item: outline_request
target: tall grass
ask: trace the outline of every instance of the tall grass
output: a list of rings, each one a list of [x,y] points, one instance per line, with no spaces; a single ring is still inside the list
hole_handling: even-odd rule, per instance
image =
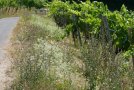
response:
[[[77,69],[74,61],[76,61],[77,60],[71,52],[69,47],[65,47],[59,44],[59,42],[63,39],[64,35],[64,30],[60,28],[58,28],[54,22],[50,19],[49,18],[34,15],[27,17],[23,18],[18,26],[14,32],[14,36],[12,40],[12,46],[11,55],[14,60],[15,76],[16,78],[13,83],[10,90],[84,90],[86,85],[86,81],[82,74],[83,73],[78,72],[78,67]]]
[[[133,90],[133,84],[132,82],[133,76],[132,61],[124,58],[123,56],[123,52],[121,52],[117,54],[115,54],[115,50],[111,45],[96,39],[92,38],[91,38],[86,46],[83,46],[82,51],[82,55],[84,59],[86,71],[85,70],[85,75],[88,79],[89,85],[88,89],[91,90]]]

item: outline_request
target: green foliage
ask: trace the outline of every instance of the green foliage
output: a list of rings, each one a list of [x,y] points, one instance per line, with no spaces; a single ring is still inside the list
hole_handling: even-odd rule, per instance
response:
[[[134,34],[134,22],[133,20],[134,16],[134,12],[130,11],[128,11],[124,5],[122,7],[120,11],[113,11],[108,10],[107,5],[106,7],[103,3],[97,2],[92,2],[88,1],[86,2],[82,2],[78,4],[74,2],[70,4],[69,3],[69,2],[54,1],[51,6],[50,9],[51,15],[55,17],[54,18],[58,25],[66,28],[67,34],[73,33],[72,34],[73,38],[79,39],[83,40],[80,42],[84,42],[83,36],[86,39],[88,39],[88,45],[83,44],[84,48],[83,55],[82,54],[85,64],[85,69],[86,67],[85,75],[89,82],[89,90],[94,90],[98,89],[107,90],[118,90],[122,89],[122,87],[126,89],[131,89],[133,88],[132,84],[133,68],[132,62],[133,64],[133,62],[128,59],[129,57],[134,55],[134,47],[133,49],[134,41],[133,42]],[[101,38],[101,41],[99,37],[101,33],[100,27],[101,28],[102,28],[103,20],[100,16],[105,16],[107,20],[111,39],[107,43],[102,41],[105,38]],[[119,54],[119,56],[115,54],[116,50],[113,50],[112,46],[116,46],[117,51],[119,49],[126,51],[125,52],[124,54]],[[121,81],[128,83],[123,87],[121,83]],[[111,46],[107,45],[112,42],[113,45]],[[94,40],[90,40],[93,38],[89,36],[94,36]],[[124,59],[123,55],[129,60]],[[104,30],[103,34],[107,33]],[[78,32],[80,32],[79,36],[78,36]],[[81,38],[76,38],[78,37],[82,37]],[[59,24],[62,23],[62,25]]]
[[[124,50],[129,50],[130,46],[133,45],[132,41],[132,37],[134,37],[134,32],[133,34],[134,29],[134,25],[133,27],[134,22],[133,20],[134,16],[134,12],[130,11],[128,11],[126,7],[124,5],[122,6],[120,11],[113,11],[108,10],[107,6],[100,2],[93,2],[91,3],[90,1],[82,2],[78,4],[74,2],[70,4],[69,2],[63,2],[58,0],[54,0],[56,1],[53,1],[50,7],[50,11],[52,16],[54,16],[54,18],[58,25],[63,27],[67,27],[67,29],[66,29],[68,34],[72,32],[72,34],[74,34],[77,38],[78,34],[76,33],[80,32],[80,36],[83,37],[89,37],[89,35],[93,35],[98,36],[100,35],[100,29],[102,21],[101,16],[105,16],[107,19],[110,30],[109,31],[111,35],[113,43],[116,47],[117,48]],[[131,28],[131,32],[130,30]]]
[[[0,0],[0,7],[1,7],[14,6],[18,6],[17,1],[18,0]]]
[[[22,6],[27,7],[34,7],[39,8],[43,7],[44,4],[48,2],[48,0],[0,0],[0,7],[18,7]]]

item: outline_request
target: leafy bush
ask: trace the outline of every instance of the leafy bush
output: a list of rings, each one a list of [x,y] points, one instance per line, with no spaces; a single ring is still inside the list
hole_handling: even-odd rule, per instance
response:
[[[42,6],[48,2],[48,0],[0,0],[0,7],[18,7],[22,6],[29,7],[34,7],[39,8],[44,7]]]
[[[122,7],[120,11],[115,11],[111,12],[103,3],[99,2],[93,2],[91,3],[90,1],[82,2],[78,4],[74,2],[70,4],[69,2],[64,2],[56,0],[54,1],[53,1],[50,7],[50,11],[52,16],[54,16],[55,20],[58,24],[58,26],[60,23],[64,25],[60,25],[60,26],[64,27],[62,26],[66,27],[67,33],[72,33],[73,37],[80,40],[80,42],[84,42],[84,39],[88,39],[91,36],[89,35],[93,35],[97,37],[98,38],[101,33],[101,29],[103,22],[101,16],[105,16],[107,20],[109,29],[108,31],[110,34],[111,40],[108,41],[110,41],[112,40],[113,45],[115,45],[117,49],[125,50],[129,50],[133,44],[132,38],[134,35],[133,31],[134,26],[133,28],[134,21],[131,19],[134,18],[134,12],[130,11],[128,11],[124,5]],[[84,37],[86,38],[83,39],[83,36]],[[106,37],[108,36],[107,34]],[[103,33],[105,33],[104,31]]]
[[[10,6],[17,7],[18,6],[17,1],[19,0],[0,0],[0,7],[6,7]]]

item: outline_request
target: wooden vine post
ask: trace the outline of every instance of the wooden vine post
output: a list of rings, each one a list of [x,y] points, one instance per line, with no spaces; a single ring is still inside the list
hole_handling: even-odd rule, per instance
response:
[[[107,19],[106,17],[101,15],[101,17],[100,17],[102,21],[100,31],[100,39],[104,41],[102,42],[105,42],[110,43],[112,39],[111,38],[110,30]]]

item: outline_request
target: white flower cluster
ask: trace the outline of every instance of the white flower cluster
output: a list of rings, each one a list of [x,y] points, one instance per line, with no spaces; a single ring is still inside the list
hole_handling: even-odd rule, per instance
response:
[[[39,54],[39,57],[38,58],[42,61],[40,62],[44,62],[42,65],[43,69],[45,69],[49,75],[54,74],[55,74],[55,78],[56,76],[57,78],[62,80],[66,77],[68,77],[71,71],[70,61],[69,63],[68,60],[66,59],[69,59],[65,56],[65,54],[66,56],[65,51],[62,50],[62,49],[55,45],[51,44],[44,40],[40,39],[38,39],[38,44],[37,42],[34,46],[34,48],[36,52],[36,54]]]

